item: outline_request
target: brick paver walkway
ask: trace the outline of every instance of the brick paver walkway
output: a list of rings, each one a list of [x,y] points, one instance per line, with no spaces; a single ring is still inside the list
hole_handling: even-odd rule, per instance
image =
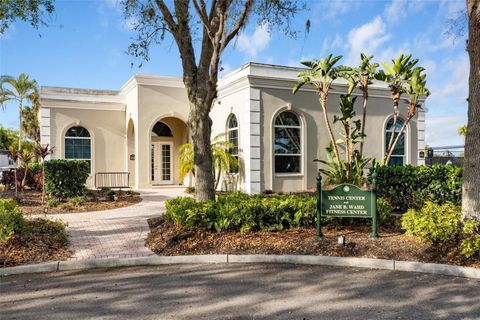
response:
[[[184,188],[161,188],[163,189],[142,190],[140,191],[143,201],[130,207],[102,211],[51,215],[50,218],[55,219],[60,219],[68,224],[67,229],[70,236],[70,247],[76,253],[71,259],[91,259],[147,256],[155,254],[144,246],[145,240],[149,231],[147,219],[151,217],[158,216],[164,209],[164,201],[170,198],[185,195],[183,192]]]

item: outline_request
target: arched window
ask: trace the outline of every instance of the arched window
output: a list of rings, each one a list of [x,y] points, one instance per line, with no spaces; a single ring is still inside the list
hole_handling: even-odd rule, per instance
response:
[[[154,126],[151,133],[151,136],[166,137],[173,137],[172,131],[171,130],[169,126],[168,127],[165,123],[158,121]]]
[[[406,162],[406,154],[405,135],[405,131],[398,141],[392,153],[392,155],[388,165],[404,165]],[[385,153],[388,149],[388,145],[389,145],[392,134],[394,131],[393,125],[394,121],[393,117],[388,120],[386,125],[385,132]],[[397,117],[395,129],[395,133],[394,140],[399,132],[404,124],[403,120]]]
[[[228,151],[237,159],[238,162],[239,140],[239,131],[238,122],[236,117],[233,113],[228,119],[227,122],[227,137],[228,141],[234,146]],[[231,173],[235,173],[238,172],[238,168],[233,169],[232,167],[231,172]]]
[[[301,157],[302,153],[301,138],[301,123],[299,117],[294,113],[290,111],[284,111],[275,118],[274,125],[274,161],[275,173],[301,173]]]
[[[75,126],[67,130],[65,134],[65,159],[72,160],[82,160],[88,162],[89,167],[91,173],[91,136],[88,130],[83,127],[79,126]]]

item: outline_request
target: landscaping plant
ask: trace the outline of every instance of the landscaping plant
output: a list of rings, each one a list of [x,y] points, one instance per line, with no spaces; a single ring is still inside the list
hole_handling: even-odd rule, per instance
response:
[[[238,160],[232,155],[230,151],[234,146],[231,142],[225,140],[225,134],[219,134],[214,137],[211,144],[213,164],[215,173],[215,183],[214,188],[217,189],[222,174],[228,173],[232,169],[238,168]],[[194,164],[194,146],[190,143],[180,146],[180,165],[179,163],[180,180],[183,180],[186,175],[191,174],[195,177]]]
[[[349,83],[348,93],[351,94],[356,87],[362,91],[363,103],[362,117],[361,126],[361,136],[365,137],[366,118],[367,110],[369,85],[373,83],[372,80],[377,77],[377,69],[380,64],[372,62],[373,58],[373,55],[368,56],[361,52],[360,59],[361,57],[361,62],[359,66],[352,69],[344,74],[344,76]],[[360,140],[360,156],[363,156],[363,154],[365,139]]]
[[[54,152],[55,147],[49,148],[49,144],[43,145],[37,144],[35,148],[36,152],[36,153],[42,160],[42,165],[41,163],[42,168],[42,204],[44,203],[45,197],[45,180],[43,177],[45,177],[45,165],[46,157]]]
[[[26,225],[26,221],[22,213],[18,208],[17,202],[12,199],[0,199],[0,242],[8,240],[12,235],[24,229]]]
[[[386,63],[382,63],[383,69],[377,73],[377,78],[386,82],[390,88],[393,105],[393,131],[387,146],[386,153],[382,161],[383,165],[388,165],[394,150],[398,142],[403,135],[406,128],[415,115],[417,110],[421,107],[418,101],[420,97],[427,97],[430,93],[426,86],[426,74],[421,74],[425,69],[422,67],[416,67],[419,59],[411,59],[412,55],[408,55],[400,54],[396,59],[392,60],[392,65]],[[399,103],[403,93],[409,94],[409,98],[407,116],[400,130],[396,133],[396,128],[399,115]]]
[[[406,230],[406,234],[416,236],[422,240],[427,242],[434,243],[446,242],[455,239],[461,229],[461,223],[460,221],[461,211],[459,207],[453,204],[448,202],[442,205],[439,205],[431,202],[427,202],[420,210],[410,209],[402,216],[402,228]]]
[[[87,161],[69,160],[50,160],[45,162],[45,188],[47,193],[52,196],[62,200],[73,197],[82,195],[85,189],[86,181],[89,175],[89,167]]]
[[[166,201],[166,212],[164,218],[172,220],[175,224],[190,228],[199,228],[210,231],[234,230],[242,232],[249,231],[276,231],[299,227],[314,225],[316,214],[316,198],[306,195],[276,195],[272,196],[250,195],[239,193],[230,193],[218,196],[216,201],[197,202],[193,199],[188,197],[177,198]]]
[[[327,104],[329,92],[333,81],[340,77],[343,77],[347,71],[351,71],[351,68],[344,66],[336,66],[337,63],[343,56],[334,56],[330,53],[326,58],[322,58],[318,60],[306,61],[301,61],[302,64],[309,68],[308,70],[301,71],[298,75],[299,80],[292,90],[293,94],[297,93],[304,85],[312,85],[316,88],[319,97],[319,101],[323,111],[324,120],[330,140],[332,150],[338,167],[341,167],[341,160],[338,147],[328,115],[328,111]]]

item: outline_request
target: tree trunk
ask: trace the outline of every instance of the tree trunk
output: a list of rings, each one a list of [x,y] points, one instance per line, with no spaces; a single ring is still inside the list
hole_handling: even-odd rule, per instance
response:
[[[19,127],[19,137],[18,147],[17,149],[19,153],[22,149],[22,119],[23,107],[22,103],[23,98],[21,97],[20,96],[19,103],[19,122],[20,120]]]
[[[330,121],[328,117],[327,104],[327,100],[322,98],[320,98],[320,103],[322,107],[323,111],[324,118],[327,129],[333,148],[333,149],[337,162],[339,169],[341,166],[341,161],[339,153],[337,144],[335,139]]]
[[[360,156],[363,157],[363,153],[365,138],[364,140],[365,133],[366,113],[367,109],[368,93],[368,84],[365,84],[365,87],[362,89],[363,93],[363,108],[362,121],[362,125],[361,129],[362,139],[360,145]]]
[[[191,135],[194,153],[195,177],[195,192],[197,201],[203,201],[215,199],[215,181],[213,169],[211,143],[211,127],[212,123],[211,119],[208,115],[204,115],[198,110],[209,110],[211,107],[201,106],[192,106],[189,116],[189,126],[191,131]]]
[[[469,20],[468,25],[468,44],[467,48],[470,60],[469,90],[468,107],[468,117],[467,132],[465,140],[465,150],[463,180],[462,195],[462,218],[475,218],[480,221],[480,145],[478,142],[480,139],[480,0],[467,0],[467,12]]]

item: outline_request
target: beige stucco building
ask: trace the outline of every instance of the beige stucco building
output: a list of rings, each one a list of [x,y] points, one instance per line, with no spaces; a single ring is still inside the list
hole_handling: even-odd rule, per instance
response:
[[[186,124],[189,108],[186,92],[181,78],[144,75],[135,75],[127,81],[119,91],[95,90],[52,87],[41,87],[42,108],[40,112],[41,138],[43,144],[49,144],[56,148],[52,158],[81,159],[88,161],[91,166],[91,175],[88,181],[90,187],[94,187],[96,174],[103,172],[129,172],[129,186],[137,189],[150,188],[161,185],[187,185],[191,183],[190,177],[180,181],[178,170],[179,160],[179,147],[190,140],[188,128]],[[325,157],[325,149],[329,142],[316,92],[313,87],[304,87],[295,95],[291,95],[292,88],[297,80],[298,68],[249,63],[222,78],[218,85],[218,97],[212,110],[213,134],[225,133],[229,140],[238,146],[233,152],[238,157],[240,165],[238,172],[227,175],[219,185],[251,193],[257,193],[269,190],[280,192],[299,191],[314,188],[318,165],[313,159]],[[365,147],[367,156],[381,159],[385,151],[385,140],[391,129],[392,108],[389,90],[385,84],[376,82],[371,86],[366,130],[367,140]],[[423,155],[425,134],[425,113],[421,110],[408,126],[404,141],[400,143],[393,160],[398,163],[419,165],[424,163]],[[334,82],[329,99],[330,117],[338,113],[338,96],[346,91],[346,83]],[[361,97],[356,102],[357,116],[361,114]],[[407,109],[401,104],[401,116]]]

